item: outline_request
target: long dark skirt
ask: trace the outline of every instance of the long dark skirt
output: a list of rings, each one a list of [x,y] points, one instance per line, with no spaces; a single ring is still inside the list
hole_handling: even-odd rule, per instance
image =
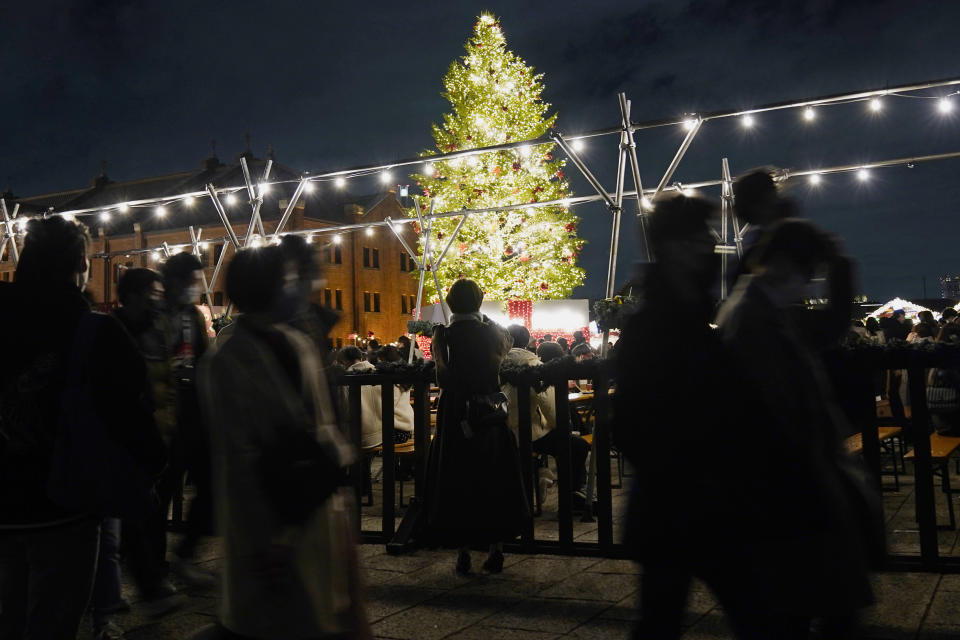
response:
[[[527,505],[518,450],[514,435],[504,421],[464,431],[461,422],[465,413],[465,399],[446,390],[440,398],[437,435],[431,445],[428,461],[426,491],[425,526],[420,536],[425,544],[452,547],[470,545],[483,545],[513,540],[518,536],[531,516]]]

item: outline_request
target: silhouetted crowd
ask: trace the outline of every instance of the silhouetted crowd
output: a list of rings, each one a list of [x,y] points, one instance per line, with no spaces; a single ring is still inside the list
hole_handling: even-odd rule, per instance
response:
[[[119,308],[109,315],[93,313],[83,293],[90,270],[90,239],[84,226],[57,216],[30,221],[14,283],[0,286],[4,362],[0,414],[0,638],[74,638],[89,602],[96,638],[121,638],[113,614],[130,608],[119,590],[122,556],[149,616],[161,616],[185,603],[169,577],[200,589],[220,584],[222,603],[217,626],[199,631],[196,638],[369,638],[356,550],[356,508],[349,469],[361,466],[369,492],[371,455],[383,446],[383,416],[393,411],[393,446],[410,446],[415,423],[409,385],[395,384],[390,408],[378,384],[360,387],[360,441],[351,443],[343,409],[349,405],[329,367],[354,376],[425,359],[416,343],[402,335],[395,344],[333,349],[328,337],[337,315],[309,300],[320,274],[310,245],[291,235],[277,245],[239,250],[228,266],[225,289],[238,318],[214,337],[196,304],[204,292],[203,265],[190,253],[173,254],[159,270],[127,268],[118,279]],[[635,471],[624,542],[643,567],[638,638],[678,638],[691,580],[702,579],[715,592],[739,638],[806,638],[813,622],[826,638],[856,637],[856,611],[872,601],[866,572],[884,548],[877,498],[862,469],[840,450],[841,439],[851,433],[822,354],[844,336],[873,341],[955,339],[955,314],[921,315],[913,326],[899,312],[882,322],[850,323],[854,270],[836,238],[797,216],[798,205],[780,192],[769,171],[756,171],[735,182],[736,214],[749,226],[729,270],[733,294],[719,305],[720,255],[715,250],[716,203],[699,197],[666,197],[657,202],[645,225],[654,262],[643,266],[638,283],[642,302],[614,348],[613,442]],[[590,423],[570,407],[569,432],[557,428],[557,383],[519,389],[499,377],[502,367],[537,367],[562,357],[577,363],[600,357],[583,336],[533,339],[524,326],[501,327],[478,311],[485,293],[470,279],[453,282],[445,299],[452,316],[433,332],[431,348],[439,394],[416,538],[419,544],[457,549],[455,572],[474,572],[470,551],[484,548],[483,572],[502,572],[504,543],[514,541],[531,521],[526,486],[535,481],[541,493],[557,479],[546,464],[533,478],[524,477],[518,449],[521,403],[528,408],[533,453],[544,459],[569,453],[573,507],[586,513]],[[223,563],[215,574],[197,565],[198,543],[215,532],[223,542]],[[194,492],[175,547],[168,549],[168,516],[182,505],[185,477]],[[874,382],[902,415],[902,371]],[[592,398],[591,380],[569,380],[561,391],[573,398]],[[954,384],[949,372],[933,371],[930,386]],[[946,430],[956,424],[956,413],[941,412]],[[809,297],[829,300],[815,309],[800,303]]]

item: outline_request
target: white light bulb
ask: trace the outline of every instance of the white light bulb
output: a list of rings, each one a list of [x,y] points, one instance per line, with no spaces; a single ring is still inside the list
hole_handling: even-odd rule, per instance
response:
[[[341,242],[341,237],[340,235],[337,235],[333,236],[332,240],[334,244],[340,244]]]
[[[109,212],[103,211],[105,212],[101,212],[99,217],[102,222],[107,222],[110,220],[110,216]]]
[[[584,148],[584,143],[580,139],[572,141],[571,146],[572,149],[577,152],[581,152]]]
[[[684,197],[691,198],[695,196],[695,192],[693,189],[689,188],[683,188],[681,192]]]
[[[953,108],[953,105],[951,101],[948,97],[943,97],[938,102],[938,111],[943,114],[951,112]]]
[[[369,227],[365,230],[365,233],[367,237],[372,236],[374,232],[373,228]]]
[[[313,182],[307,181],[304,184],[304,192],[308,193],[312,193],[314,192],[316,187],[315,186]]]
[[[644,196],[641,200],[642,207],[645,209],[648,209],[652,207],[652,201],[645,197]]]
[[[747,114],[742,117],[741,122],[742,126],[746,128],[751,128],[755,124],[755,120],[753,116],[749,114]]]
[[[313,242],[313,235],[311,234],[306,236],[306,243],[308,244],[312,244]]]
[[[346,181],[343,177],[339,177],[335,179],[335,185],[337,188],[341,188],[345,186],[346,182]]]
[[[126,203],[122,203],[119,207],[119,211],[122,213],[126,213],[128,212],[130,208],[128,204]]]
[[[184,199],[184,203],[187,207],[191,207],[194,205],[195,201],[194,197],[190,196],[188,196]]]
[[[27,227],[28,219],[26,218],[19,218],[17,222],[20,229],[21,230],[25,229],[26,225]]]
[[[815,110],[811,107],[807,107],[803,113],[803,118],[807,121],[811,121],[815,119],[816,115]]]
[[[259,191],[261,195],[269,193],[271,187],[270,184],[266,183],[261,183],[259,186]]]
[[[73,214],[67,213],[63,213],[65,214],[61,214],[61,216],[64,220],[71,221],[71,222],[75,221],[75,217]]]
[[[869,110],[875,113],[881,111],[883,106],[882,102],[879,98],[874,98],[869,101]]]
[[[203,242],[199,245],[201,249],[201,250],[206,251],[209,247],[209,243],[207,242]]]
[[[155,261],[159,260],[160,256],[159,252],[152,252],[150,255],[150,260]]]
[[[861,182],[865,181],[869,179],[869,172],[865,167],[857,171],[857,177]]]
[[[821,178],[820,174],[811,174],[808,178],[809,183],[813,185],[817,185],[821,183]]]
[[[429,177],[434,176],[436,171],[434,165],[430,161],[425,164],[425,174]]]
[[[232,206],[236,204],[237,200],[237,198],[233,193],[226,195],[225,201],[228,206]]]
[[[696,121],[693,119],[687,119],[683,121],[683,126],[685,130],[690,131],[696,126]]]
[[[392,175],[388,172],[384,171],[381,175],[381,182],[385,184],[389,183],[392,179]]]
[[[165,216],[167,212],[165,206],[161,205],[155,209],[155,213],[157,217],[161,217],[161,218]]]

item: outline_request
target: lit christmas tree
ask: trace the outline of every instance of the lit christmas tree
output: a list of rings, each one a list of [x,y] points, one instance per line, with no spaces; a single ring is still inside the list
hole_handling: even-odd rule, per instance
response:
[[[584,279],[584,271],[575,264],[583,242],[576,234],[577,217],[566,207],[554,206],[539,208],[529,207],[500,213],[471,214],[437,271],[444,290],[461,276],[476,280],[490,300],[535,300],[567,298]],[[498,19],[482,14],[474,28],[474,34],[466,44],[467,54],[453,63],[444,78],[445,95],[454,111],[444,115],[443,125],[432,125],[436,148],[441,153],[538,138],[554,125],[557,115],[546,115],[550,105],[542,101],[542,74],[534,75],[532,69],[508,49]],[[561,199],[571,195],[563,170],[565,162],[555,158],[553,143],[427,164],[423,174],[412,176],[424,193],[418,199],[425,211],[433,198],[435,212],[487,208]],[[447,243],[460,218],[444,218],[433,222],[431,245],[435,254]],[[428,300],[437,301],[434,283],[428,277]],[[438,152],[429,150],[424,157]]]

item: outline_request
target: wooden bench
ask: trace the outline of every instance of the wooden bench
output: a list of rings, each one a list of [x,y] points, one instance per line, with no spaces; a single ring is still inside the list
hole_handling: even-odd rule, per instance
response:
[[[899,491],[899,473],[904,470],[903,466],[904,450],[902,435],[902,428],[898,426],[881,426],[877,428],[878,440],[885,451],[890,454],[892,462],[892,472],[885,472],[881,470],[881,475],[893,475],[894,483],[892,487],[888,486],[881,487],[885,490]],[[852,456],[860,456],[863,452],[863,440],[862,433],[855,433],[844,440],[843,446],[846,453]],[[899,457],[897,453],[895,438],[899,442],[900,448]]]
[[[395,460],[398,464],[401,457],[412,455],[416,452],[414,440],[412,436],[407,442],[399,444],[394,444],[394,450]],[[374,446],[362,448],[361,452],[366,460],[382,454],[383,448],[382,444]],[[369,477],[369,491],[366,495],[367,501],[364,506],[373,506],[373,479]],[[403,506],[403,487],[404,483],[401,475],[398,473],[396,477],[399,484],[399,497],[400,505]]]
[[[941,479],[941,487],[947,498],[948,510],[950,523],[948,528],[956,530],[956,522],[952,497],[953,490],[950,485],[948,460],[960,449],[960,437],[946,436],[935,433],[930,435],[931,461],[938,466]],[[916,459],[915,450],[911,450],[903,457],[907,459]]]

